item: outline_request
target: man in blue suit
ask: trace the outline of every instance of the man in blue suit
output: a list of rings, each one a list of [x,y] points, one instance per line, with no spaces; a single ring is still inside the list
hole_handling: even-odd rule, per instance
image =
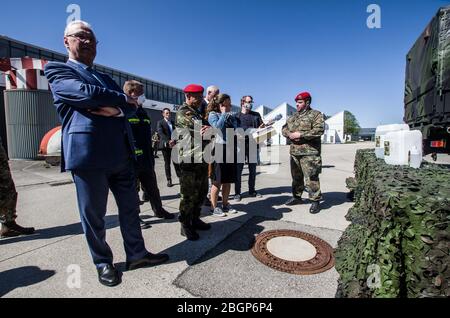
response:
[[[97,268],[100,283],[110,287],[121,283],[121,275],[113,265],[113,257],[112,252],[105,239],[105,218],[108,194],[111,189],[118,207],[120,227],[123,238],[127,261],[126,266],[127,270],[159,264],[168,260],[168,254],[151,254],[146,250],[140,227],[139,212],[139,199],[135,189],[135,179],[133,167],[134,146],[130,127],[125,115],[135,112],[136,100],[123,94],[117,84],[108,76],[95,71],[92,67],[96,54],[97,41],[94,32],[88,23],[81,21],[75,21],[67,25],[64,36],[64,43],[69,53],[69,61],[65,63],[50,62],[46,65],[45,74],[49,81],[58,113],[62,122],[62,171],[71,171],[76,186],[81,222],[94,263]]]

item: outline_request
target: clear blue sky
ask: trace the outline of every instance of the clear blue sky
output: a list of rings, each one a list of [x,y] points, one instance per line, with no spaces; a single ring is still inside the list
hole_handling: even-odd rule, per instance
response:
[[[299,91],[308,90],[313,94],[313,106],[329,115],[345,109],[354,113],[363,127],[374,127],[379,124],[402,122],[403,104],[405,55],[440,6],[448,5],[450,1],[434,0],[338,0],[314,1],[286,0],[169,0],[87,1],[83,0],[63,1],[40,0],[36,1],[3,1],[0,34],[64,53],[62,35],[68,15],[66,8],[71,2],[81,6],[81,18],[91,23],[100,41],[96,62],[182,88],[189,83],[214,84],[231,95],[235,104],[242,95],[253,94],[256,103],[274,107],[285,101],[293,105],[293,98]],[[367,29],[367,5],[375,3],[381,6],[381,29]]]

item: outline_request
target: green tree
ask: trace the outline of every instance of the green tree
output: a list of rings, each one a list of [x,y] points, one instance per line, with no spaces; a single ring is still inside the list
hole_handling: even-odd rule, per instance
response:
[[[360,126],[357,119],[356,118],[351,112],[347,111],[345,111],[344,114],[344,134],[349,135],[357,135],[359,132],[361,127]]]

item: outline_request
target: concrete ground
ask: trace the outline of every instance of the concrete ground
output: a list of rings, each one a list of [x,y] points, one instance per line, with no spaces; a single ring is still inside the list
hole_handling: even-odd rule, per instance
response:
[[[164,252],[169,254],[170,262],[156,267],[125,272],[125,258],[114,199],[110,195],[106,220],[108,229],[107,240],[114,253],[116,265],[123,271],[123,283],[115,288],[108,288],[99,284],[80,225],[74,186],[68,173],[61,174],[58,167],[48,167],[43,162],[11,161],[13,175],[19,194],[17,222],[24,226],[33,226],[37,228],[36,235],[0,240],[0,297],[335,297],[338,275],[334,268],[324,273],[310,276],[299,276],[275,271],[256,260],[251,253],[251,239],[260,232],[275,229],[294,229],[304,231],[320,237],[334,247],[342,233],[348,225],[345,216],[352,203],[346,199],[345,179],[353,174],[354,157],[357,149],[375,147],[372,143],[323,145],[323,172],[321,176],[321,185],[324,196],[323,209],[318,215],[310,215],[308,203],[289,208],[283,204],[290,196],[291,186],[288,146],[271,147],[270,152],[274,157],[273,164],[260,166],[257,178],[257,189],[264,197],[257,199],[244,197],[240,203],[231,202],[240,212],[235,215],[219,219],[208,215],[208,209],[204,208],[204,220],[213,225],[212,230],[200,233],[201,239],[195,242],[186,241],[179,233],[180,226],[176,220],[166,221],[154,218],[148,202],[141,207],[143,215],[153,226],[143,232],[147,248],[154,253]],[[155,162],[164,207],[171,213],[177,213],[179,201],[179,184],[167,189],[165,182],[162,154]],[[247,170],[244,170],[243,191],[247,190]]]

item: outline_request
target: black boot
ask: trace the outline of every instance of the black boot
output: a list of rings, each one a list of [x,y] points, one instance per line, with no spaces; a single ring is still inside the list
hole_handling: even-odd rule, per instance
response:
[[[210,229],[211,229],[211,225],[204,222],[199,218],[194,218],[192,224],[194,228],[195,229],[201,231],[206,231]]]
[[[14,221],[10,222],[9,222],[2,224],[0,235],[1,238],[16,237],[22,235],[29,235],[34,234],[35,230],[33,227],[27,228],[22,227],[19,225]]]
[[[193,226],[190,224],[181,223],[181,229],[180,233],[181,235],[186,237],[187,239],[191,241],[195,241],[199,239],[199,235],[198,234],[195,230]]]
[[[310,208],[310,212],[311,214],[315,214],[319,213],[321,209],[318,201],[314,201],[313,203],[312,201],[312,204]]]

